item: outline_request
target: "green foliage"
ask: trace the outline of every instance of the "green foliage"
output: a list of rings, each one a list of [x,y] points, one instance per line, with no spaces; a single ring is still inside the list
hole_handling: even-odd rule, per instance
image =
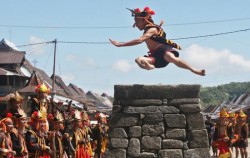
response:
[[[250,93],[250,82],[243,82],[241,83],[237,82],[233,82],[231,83],[214,87],[203,87],[202,86],[200,95],[201,99],[201,103],[202,107],[206,107],[208,105],[217,105],[224,101],[225,100],[230,100],[237,96],[239,96],[245,93]]]

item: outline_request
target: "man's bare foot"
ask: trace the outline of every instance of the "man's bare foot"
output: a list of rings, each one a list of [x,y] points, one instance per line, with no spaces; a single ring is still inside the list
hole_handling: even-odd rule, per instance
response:
[[[206,74],[205,75],[205,70],[203,69],[201,70],[193,70],[192,72],[196,74],[201,76],[205,76]]]

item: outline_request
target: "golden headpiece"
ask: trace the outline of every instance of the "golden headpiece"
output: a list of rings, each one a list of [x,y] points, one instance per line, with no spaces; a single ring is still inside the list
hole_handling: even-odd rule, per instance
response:
[[[63,122],[64,120],[63,116],[62,115],[59,111],[56,111],[55,117],[54,118],[54,122]]]
[[[82,113],[82,120],[85,121],[89,120],[89,117],[86,111],[85,111],[83,112]]]
[[[235,118],[236,117],[235,112],[230,112],[229,115],[230,118]]]
[[[73,115],[73,119],[76,120],[81,120],[81,115],[80,111],[76,110],[75,110]]]
[[[40,121],[41,120],[42,121],[46,121],[47,119],[47,114],[45,113],[43,113],[39,111],[34,111],[32,114],[30,120],[31,118],[31,122]]]
[[[16,118],[20,118],[19,119],[23,118],[27,118],[27,114],[25,113],[23,109],[18,109],[18,112],[15,114]]]
[[[24,99],[23,98],[16,90],[16,92],[10,95],[9,103],[10,102],[15,101],[20,102]]]
[[[220,112],[220,117],[227,117],[225,118],[229,117],[229,116],[228,112],[227,112],[225,107],[223,107]]]
[[[50,88],[49,88],[43,83],[42,85],[38,85],[36,88],[36,92],[39,93],[45,93],[49,94],[50,92]]]
[[[243,112],[242,108],[239,113],[238,117],[247,117],[247,115]]]

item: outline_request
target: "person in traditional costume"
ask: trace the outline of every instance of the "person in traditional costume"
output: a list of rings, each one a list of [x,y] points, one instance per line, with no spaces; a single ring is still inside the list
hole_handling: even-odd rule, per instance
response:
[[[11,135],[11,138],[13,146],[13,150],[17,151],[16,152],[16,154],[15,158],[28,158],[28,151],[27,146],[25,141],[25,137],[27,124],[27,114],[23,111],[25,110],[20,109],[17,111],[19,112],[14,114],[16,122],[16,129],[13,130],[10,135]]]
[[[72,141],[71,143],[72,136],[74,132],[73,133],[73,128],[72,121],[73,121],[72,117],[74,113],[72,115],[69,113],[67,113],[64,118],[64,122],[63,126],[65,127],[59,131],[62,133],[63,137],[62,141],[63,141],[64,146],[64,150],[69,158],[70,158],[74,157],[75,149],[73,146]]]
[[[63,122],[64,120],[62,114],[58,111],[56,111],[56,115],[53,118],[53,122],[54,130],[49,132],[50,145],[51,149],[53,152],[53,158],[67,158],[67,156],[65,152],[64,151],[64,145],[62,140],[63,138],[62,132],[61,134],[60,130],[63,129]]]
[[[45,115],[39,111],[36,111],[31,115],[30,122],[32,129],[28,130],[25,136],[26,143],[29,153],[29,157],[32,158],[39,158],[41,157],[46,158],[50,158],[50,154],[52,154],[52,150],[51,150],[49,145],[46,139],[47,138],[46,131],[46,124],[47,120],[46,116],[48,115]]]
[[[93,149],[95,153],[94,156],[94,158],[102,158],[105,152],[108,139],[108,133],[107,129],[108,129],[106,125],[106,115],[102,113],[97,113],[95,116],[95,118],[98,122],[98,124],[94,127],[92,131],[93,137]]]
[[[75,158],[90,158],[89,155],[86,154],[86,152],[85,148],[87,144],[84,138],[86,137],[86,132],[81,129],[82,127],[82,120],[80,111],[76,110],[75,111],[73,117],[74,121],[73,122],[73,132],[72,141],[71,141],[74,148]]]
[[[0,120],[0,158],[14,158],[14,155],[16,155],[16,152],[11,148],[13,147],[12,144],[10,133],[12,132],[14,128],[12,118],[11,120],[12,114],[10,113],[8,113],[5,119]]]
[[[249,130],[248,123],[246,123],[247,117],[247,116],[241,109],[237,118],[236,131],[237,135],[238,133],[238,138],[235,143],[235,146],[240,149],[241,157],[243,158],[247,158],[248,156],[247,148],[248,146],[248,138]]]
[[[37,92],[37,96],[36,98],[32,98],[31,109],[31,113],[35,112],[33,111],[38,111],[38,109],[41,113],[45,114],[46,112],[46,114],[50,113],[49,111],[50,107],[48,106],[50,106],[50,102],[47,98],[48,94],[50,94],[50,90],[44,83],[42,84],[37,86],[35,90]]]
[[[229,146],[230,146],[231,153],[233,153],[233,148],[235,145],[236,139],[237,141],[238,136],[235,132],[236,120],[236,116],[235,112],[230,112],[229,115],[229,122],[228,126],[229,130],[233,132],[233,138],[230,138]],[[238,150],[236,147],[236,155],[238,155]]]
[[[209,115],[206,116],[205,125],[208,135],[209,143],[209,149],[211,146],[213,136],[213,134],[215,123],[214,124],[211,120],[211,116]]]
[[[230,138],[233,138],[233,132],[228,126],[229,122],[228,119],[229,115],[225,107],[223,107],[220,112],[219,122],[215,127],[215,131],[213,139],[214,142],[215,140],[218,145],[219,154],[219,158],[231,158],[232,156],[231,152],[229,148]]]
[[[37,92],[37,96],[36,98],[32,98],[31,108],[31,112],[34,113],[36,111],[40,111],[41,115],[47,118],[48,116],[48,114],[52,113],[52,109],[50,101],[47,97],[50,93],[50,88],[48,88],[44,83],[42,84],[37,86],[35,90]],[[48,132],[49,128],[49,123],[47,119],[46,120],[46,132]]]
[[[82,112],[82,123],[83,125],[82,130],[85,131],[86,135],[85,133],[86,148],[86,152],[88,153],[85,153],[91,157],[93,153],[92,150],[92,145],[91,147],[92,138],[91,140],[92,134],[92,132],[90,126],[90,122],[89,117],[86,111]]]
[[[177,44],[170,40],[166,39],[166,34],[161,27],[163,23],[162,21],[160,25],[156,25],[152,19],[152,15],[156,13],[148,7],[146,7],[142,10],[138,9],[140,8],[132,9],[128,9],[131,11],[135,21],[134,27],[136,26],[140,31],[144,30],[144,32],[142,36],[136,39],[126,42],[118,42],[110,39],[110,42],[117,47],[132,46],[140,44],[144,42],[146,43],[149,50],[149,51],[148,55],[143,57],[139,57],[135,59],[136,62],[139,66],[140,67],[144,69],[149,70],[156,68],[162,68],[168,65],[169,63],[173,63],[177,66],[184,69],[187,69],[196,74],[203,76],[205,75],[205,70],[199,70],[192,67],[190,65],[180,58],[177,49],[181,50],[181,47]]]

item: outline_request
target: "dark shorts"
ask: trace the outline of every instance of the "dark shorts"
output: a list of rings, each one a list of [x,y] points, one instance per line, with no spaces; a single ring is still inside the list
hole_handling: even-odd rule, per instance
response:
[[[158,48],[158,49],[151,52],[150,51],[150,55],[146,57],[152,58],[151,59],[153,60],[153,64],[155,67],[156,68],[162,68],[168,65],[170,63],[164,59],[165,52],[170,52],[174,54],[176,56],[174,57],[179,57],[179,53],[171,47],[167,45],[164,45]]]
[[[247,139],[245,140],[238,140],[232,145],[235,147],[244,148],[248,147],[248,140]]]

